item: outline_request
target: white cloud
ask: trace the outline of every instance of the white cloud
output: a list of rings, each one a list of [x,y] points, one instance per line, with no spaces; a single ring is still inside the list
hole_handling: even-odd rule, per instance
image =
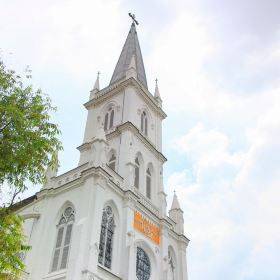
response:
[[[239,269],[240,275],[235,275],[227,279],[254,279],[258,274],[271,279],[278,274],[276,261],[278,253],[272,249],[280,248],[280,228],[278,223],[280,216],[280,176],[280,162],[279,157],[280,141],[279,95],[269,92],[267,96],[274,96],[269,110],[258,118],[253,126],[246,127],[248,143],[248,151],[232,152],[229,139],[223,132],[209,128],[199,122],[188,133],[173,141],[177,144],[172,148],[191,159],[196,168],[192,173],[192,180],[188,180],[190,171],[184,170],[171,175],[167,181],[167,186],[177,189],[182,207],[185,213],[185,231],[192,238],[191,251],[194,255],[193,264],[193,273],[201,273],[196,265],[198,261],[196,257],[200,258],[207,255],[208,259],[205,265],[207,273],[215,277],[224,269],[230,270],[229,258],[238,259],[242,245],[243,254],[239,261]],[[215,271],[211,266],[218,260],[221,267]],[[233,172],[227,173],[229,166],[233,167]],[[201,250],[199,256],[194,252],[196,249]],[[223,254],[227,258],[221,258]],[[208,250],[211,250],[211,257]],[[247,240],[244,244],[242,240]]]

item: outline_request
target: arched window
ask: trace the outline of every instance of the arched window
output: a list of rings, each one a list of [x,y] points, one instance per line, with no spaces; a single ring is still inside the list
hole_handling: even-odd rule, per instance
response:
[[[138,280],[149,280],[151,272],[151,267],[149,258],[145,251],[142,248],[138,247],[137,247],[136,266],[136,275]]]
[[[134,182],[134,186],[138,189],[139,189],[140,171],[140,165],[138,157],[135,160],[135,171]]]
[[[113,170],[117,169],[116,168],[116,157],[115,152],[112,152],[112,153],[109,159],[108,166]]]
[[[102,220],[100,238],[99,247],[99,251],[98,262],[106,267],[110,269],[111,267],[112,259],[113,237],[115,227],[114,218],[113,212],[111,206],[107,206],[103,209]]]
[[[52,269],[50,270],[54,271],[66,268],[68,259],[71,239],[72,230],[74,221],[75,219],[75,215],[74,211],[72,207],[67,207],[61,216],[61,217],[57,226],[57,235],[55,249],[53,258]]]
[[[104,129],[105,131],[112,128],[114,124],[114,111],[113,107],[109,107],[109,108],[105,115],[104,122]]]
[[[151,198],[151,173],[149,167],[146,172],[146,195],[150,200]]]
[[[141,132],[145,134],[146,137],[148,134],[148,120],[147,115],[145,111],[143,111],[141,115]]]

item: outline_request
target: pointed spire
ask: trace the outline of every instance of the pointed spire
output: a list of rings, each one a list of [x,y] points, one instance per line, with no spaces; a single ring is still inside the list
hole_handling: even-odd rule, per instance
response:
[[[154,95],[155,98],[159,107],[161,108],[162,106],[162,99],[161,99],[158,87],[158,79],[155,80],[156,83]]]
[[[178,197],[177,199],[176,191],[174,191],[173,202],[172,203],[171,210],[176,209],[181,209],[180,205],[179,204]]]
[[[154,97],[157,98],[161,98],[160,95],[158,87],[158,80],[157,77],[155,81],[156,83]]]
[[[94,97],[95,93],[99,91],[100,89],[99,81],[100,71],[98,71],[96,80],[93,88],[90,93],[90,99],[92,99]]]
[[[111,85],[116,82],[126,78],[127,72],[131,65],[133,55],[134,57],[134,61],[136,72],[136,77],[139,82],[146,88],[148,88],[143,60],[139,43],[136,29],[134,20],[129,32],[121,53],[116,66],[110,82],[110,86]]]
[[[99,81],[100,71],[98,71],[97,76],[97,77],[93,90],[95,90],[99,91],[100,90]]]

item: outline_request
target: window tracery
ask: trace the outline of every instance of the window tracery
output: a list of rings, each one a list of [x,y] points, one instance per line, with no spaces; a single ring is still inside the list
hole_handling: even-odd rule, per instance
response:
[[[75,218],[75,213],[73,208],[68,206],[62,214],[61,217],[57,226],[57,235],[55,248],[51,270],[54,271],[66,268],[69,254],[70,244],[72,232],[73,225]]]
[[[138,247],[137,247],[136,266],[136,275],[138,280],[149,280],[150,278],[151,271],[151,267],[149,258],[147,254],[142,248]]]
[[[115,227],[114,218],[113,212],[111,207],[110,206],[106,206],[103,210],[101,228],[99,247],[99,251],[98,262],[106,267],[110,269],[111,268],[112,260],[113,237]]]
[[[105,115],[104,122],[104,130],[107,131],[107,130],[112,128],[114,124],[114,109],[111,105]]]

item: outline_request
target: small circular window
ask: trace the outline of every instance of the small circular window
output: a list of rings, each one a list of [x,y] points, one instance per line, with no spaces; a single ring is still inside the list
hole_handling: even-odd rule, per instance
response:
[[[142,248],[138,247],[137,248],[136,268],[136,275],[138,280],[148,280],[150,279],[151,269],[150,261],[148,256],[144,250]]]

